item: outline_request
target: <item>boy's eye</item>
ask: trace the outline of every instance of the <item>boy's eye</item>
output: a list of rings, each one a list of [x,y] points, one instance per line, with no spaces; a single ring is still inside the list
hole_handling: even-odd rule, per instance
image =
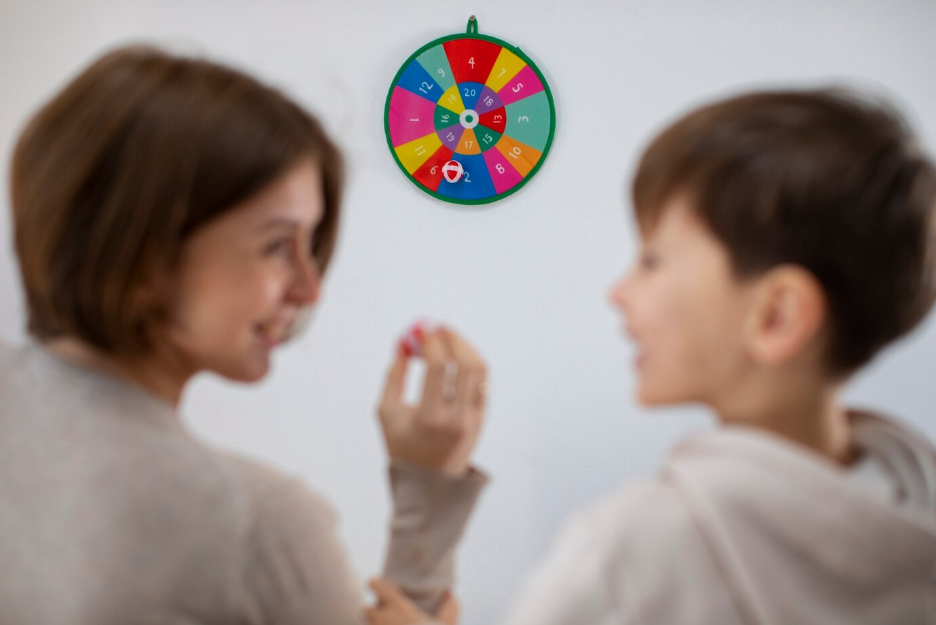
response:
[[[643,253],[640,257],[639,263],[641,268],[647,270],[653,269],[657,267],[659,263],[659,259],[655,254],[649,253]]]

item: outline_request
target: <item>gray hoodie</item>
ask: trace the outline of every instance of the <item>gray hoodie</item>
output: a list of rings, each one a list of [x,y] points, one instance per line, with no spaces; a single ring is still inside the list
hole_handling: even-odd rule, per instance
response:
[[[657,478],[622,489],[574,517],[566,524],[550,555],[529,578],[507,621],[508,625],[693,624],[735,625],[844,624],[922,625],[936,622],[936,452],[924,437],[895,422],[862,413],[851,413],[854,442],[863,455],[853,467],[842,468],[803,448],[758,429],[732,426],[720,428],[690,439],[673,450]]]

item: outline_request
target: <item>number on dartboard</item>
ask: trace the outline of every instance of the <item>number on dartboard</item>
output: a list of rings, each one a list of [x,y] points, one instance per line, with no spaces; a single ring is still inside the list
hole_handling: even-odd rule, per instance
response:
[[[448,122],[449,120],[449,114],[446,113],[441,116],[441,121],[444,122]]]
[[[498,78],[502,77],[506,72],[507,71],[506,68],[501,68],[501,71],[499,75],[498,74]]]
[[[499,114],[495,115],[494,116],[493,121],[495,122],[493,123],[498,123],[502,121],[503,120],[503,116]]]
[[[440,77],[444,78],[445,77],[445,73],[443,69],[439,68],[437,71],[438,74],[439,72]]]
[[[489,96],[487,97],[486,97],[484,101],[485,105],[489,107],[492,106],[493,102],[494,102],[492,98]]]
[[[476,95],[476,90],[474,89],[470,89],[466,87],[464,91],[464,95],[467,97],[472,97]]]
[[[471,65],[472,69],[475,67],[475,62],[474,57],[470,57],[469,61],[467,62]]]
[[[469,140],[467,140],[466,139],[465,144],[466,149],[471,149],[473,145],[473,141]]]
[[[497,172],[501,174],[505,173],[505,169],[502,164],[499,163],[495,165]]]
[[[488,134],[483,135],[483,141],[487,144],[489,145],[493,140],[492,136]]]
[[[450,94],[448,99],[452,104],[456,103],[456,99],[454,94]]]
[[[420,156],[426,153],[426,152],[425,148],[421,145],[417,147],[413,150],[417,153],[416,154]]]
[[[524,115],[525,116],[519,116],[518,118],[518,122],[529,122],[529,117]]]
[[[508,155],[516,160],[521,154],[521,150],[518,146],[514,146],[512,150],[508,153]]]
[[[517,85],[511,90],[515,93],[519,93],[523,86],[523,84],[521,83],[517,83]]]
[[[431,175],[435,175],[436,174],[438,170],[438,166],[436,165],[437,166],[433,166],[430,171]]]
[[[471,182],[470,177],[470,173],[467,171],[465,171],[464,174],[464,180],[466,183],[470,183]]]
[[[446,135],[446,140],[449,141],[454,141],[455,137],[454,133],[450,132]]]
[[[426,94],[432,89],[432,85],[425,81],[423,81],[419,89],[422,92]]]

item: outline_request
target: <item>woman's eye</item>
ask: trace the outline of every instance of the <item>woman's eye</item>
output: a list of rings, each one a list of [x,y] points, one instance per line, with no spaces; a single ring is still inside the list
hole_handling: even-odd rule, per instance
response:
[[[291,243],[289,239],[279,239],[269,243],[264,249],[265,255],[270,255],[270,256],[288,252]]]

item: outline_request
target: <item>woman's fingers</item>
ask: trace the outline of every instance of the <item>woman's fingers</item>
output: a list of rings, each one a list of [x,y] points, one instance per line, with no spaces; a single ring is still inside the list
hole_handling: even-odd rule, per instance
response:
[[[451,400],[451,392],[447,386],[451,384],[453,358],[447,343],[443,336],[443,331],[437,330],[423,334],[423,357],[426,363],[426,370],[421,407],[421,414],[426,420],[437,423],[444,420],[445,404]]]
[[[445,339],[458,365],[458,373],[455,383],[455,395],[452,407],[457,418],[469,421],[476,406],[479,389],[483,394],[483,386],[486,376],[486,368],[480,356],[470,344],[457,334],[445,329]]]
[[[403,402],[403,394],[408,362],[405,353],[402,348],[398,346],[393,363],[387,373],[382,397],[378,413],[382,419],[386,419],[393,413],[394,409],[400,406]]]
[[[447,591],[435,615],[436,619],[448,625],[456,625],[458,619],[460,607],[455,597],[450,591]]]
[[[366,609],[365,614],[371,625],[415,625],[426,622],[429,618],[392,582],[385,578],[376,578],[369,581],[369,586],[375,593],[377,600],[377,607]]]
[[[372,579],[368,582],[369,587],[373,590],[376,596],[378,605],[382,605],[388,603],[396,603],[402,601],[408,601],[408,599],[399,587],[390,580],[381,577]]]

